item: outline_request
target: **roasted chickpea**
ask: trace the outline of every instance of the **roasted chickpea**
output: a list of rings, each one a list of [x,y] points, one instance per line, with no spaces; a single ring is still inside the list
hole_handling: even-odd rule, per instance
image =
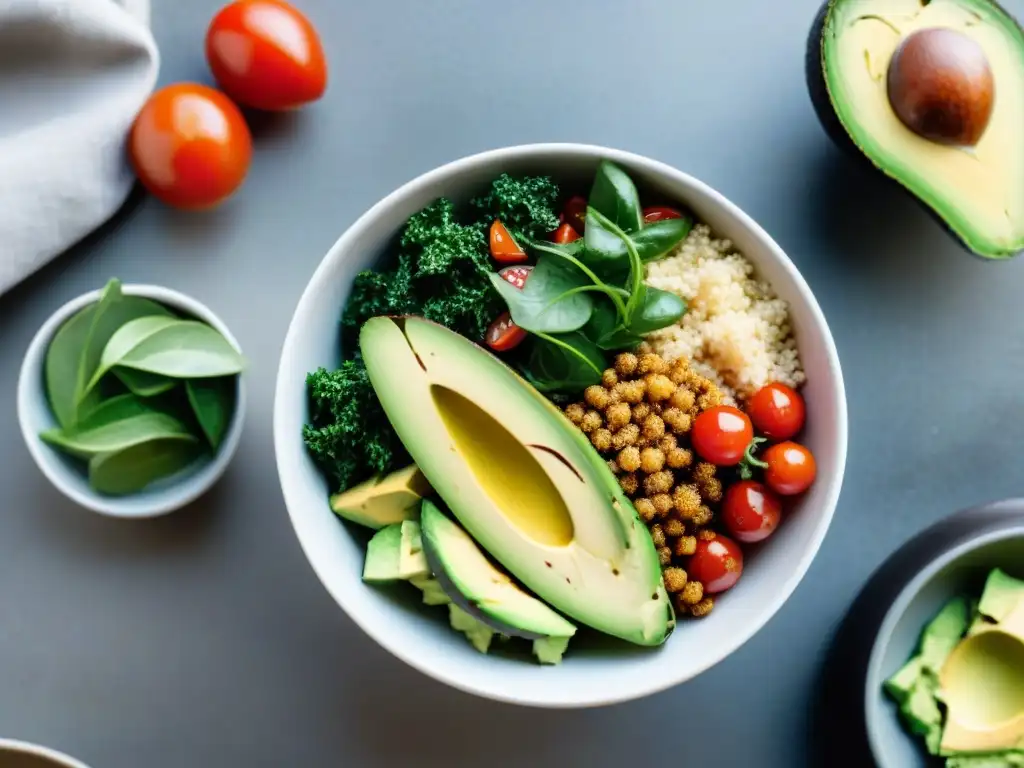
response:
[[[713,520],[714,516],[712,510],[706,505],[702,504],[692,518],[692,521],[695,526],[706,526]]]
[[[695,404],[696,398],[692,390],[682,386],[678,387],[669,400],[671,406],[687,413]]]
[[[667,454],[678,447],[678,442],[675,435],[669,433],[662,437],[658,444],[662,451]]]
[[[640,380],[625,382],[622,394],[623,401],[634,405],[643,401],[646,389],[644,382]]]
[[[620,475],[618,479],[623,492],[628,496],[633,496],[639,491],[639,481],[635,473],[627,472]]]
[[[663,578],[666,589],[669,593],[675,593],[683,590],[688,580],[686,571],[678,567],[668,567],[663,572]]]
[[[655,374],[662,374],[667,372],[668,368],[668,364],[659,355],[648,352],[640,355],[638,362],[637,371],[640,375]]]
[[[652,413],[651,407],[647,402],[642,402],[632,406],[632,418],[634,422],[642,424],[645,419]]]
[[[699,511],[702,501],[697,487],[692,484],[677,485],[673,492],[673,504],[676,511],[682,519],[692,519]]]
[[[698,462],[693,471],[693,481],[699,484],[705,482],[710,479],[715,477],[716,471],[716,467],[712,464],[705,462]]]
[[[638,360],[637,356],[631,353],[619,353],[614,360],[614,368],[616,372],[620,377],[633,375],[638,368]]]
[[[706,616],[711,612],[714,606],[714,601],[712,597],[709,596],[704,598],[697,603],[690,606],[690,612],[692,616],[699,618]]]
[[[609,402],[609,395],[608,390],[599,385],[593,385],[586,388],[584,392],[584,400],[590,407],[598,410],[602,410],[608,406]]]
[[[618,461],[620,468],[627,472],[634,472],[640,469],[641,463],[640,450],[635,446],[628,446],[620,451],[618,455]]]
[[[614,368],[609,368],[604,371],[602,375],[602,384],[607,390],[612,388],[619,382],[619,378]]]
[[[646,498],[639,498],[634,501],[634,507],[641,518],[646,522],[651,522],[656,516],[656,512],[655,507],[651,500]]]
[[[666,544],[666,537],[661,525],[656,523],[657,524],[652,525],[650,529],[652,540],[656,548],[664,547]]]
[[[676,386],[668,377],[663,374],[658,373],[648,375],[645,380],[648,400],[652,402],[661,402],[669,399],[676,390]]]
[[[610,429],[614,431],[620,429],[630,422],[631,413],[629,405],[623,402],[608,406],[606,413],[607,422]]]
[[[586,413],[585,406],[581,403],[572,403],[566,407],[565,412],[568,419],[574,424],[578,426],[581,424]]]
[[[681,557],[691,556],[695,553],[696,549],[697,540],[695,536],[688,536],[684,535],[679,537],[675,540],[673,550],[675,555]]]
[[[669,518],[663,525],[663,529],[666,535],[672,538],[676,538],[685,535],[685,527],[682,521],[677,518]]]
[[[713,503],[717,503],[721,501],[723,497],[723,483],[717,478],[712,478],[703,482],[700,486],[701,496],[708,502]]]
[[[723,404],[724,400],[722,393],[716,389],[712,389],[701,394],[698,398],[697,405],[700,410],[704,411]]]
[[[674,481],[674,477],[671,471],[663,470],[649,475],[644,480],[644,488],[647,495],[651,496],[662,493],[667,493],[671,491]],[[637,457],[639,461],[639,451]]]
[[[591,433],[591,441],[594,447],[600,452],[606,452],[611,450],[612,446],[612,432],[606,428],[598,428]]]
[[[646,447],[641,452],[641,470],[648,474],[652,474],[663,469],[665,462],[665,454],[658,448]]]
[[[671,562],[672,555],[670,549],[666,546],[667,547],[662,547],[657,550],[659,559],[660,566],[668,566]]]
[[[675,448],[667,453],[666,458],[667,465],[672,469],[682,469],[690,466],[693,460],[693,453],[688,449]]]
[[[665,423],[660,416],[652,413],[644,420],[643,425],[642,434],[645,440],[649,442],[654,442],[659,440],[665,435]]]
[[[659,518],[666,517],[672,510],[673,506],[671,496],[667,493],[660,493],[654,495],[651,499]]]
[[[589,434],[602,426],[602,419],[601,414],[596,411],[591,410],[585,414],[579,426],[582,431]]]
[[[692,606],[700,602],[704,595],[703,585],[698,581],[689,580],[681,592],[682,600],[687,604]]]
[[[629,423],[624,426],[613,434],[613,449],[620,450],[630,446],[634,446],[639,441],[640,435],[640,429],[636,424]]]

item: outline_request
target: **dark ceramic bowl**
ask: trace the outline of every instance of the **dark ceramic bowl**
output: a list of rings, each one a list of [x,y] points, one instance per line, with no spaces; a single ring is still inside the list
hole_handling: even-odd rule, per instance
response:
[[[903,665],[915,651],[923,628],[950,598],[963,594],[980,595],[987,573],[997,565],[1018,578],[1024,578],[1024,498],[1008,500],[964,510],[943,519],[905,543],[878,568],[853,603],[836,636],[825,666],[814,734],[818,765],[879,766],[883,768],[925,768],[939,764],[929,758],[919,740],[910,737],[901,726],[896,706],[883,692],[881,683]]]

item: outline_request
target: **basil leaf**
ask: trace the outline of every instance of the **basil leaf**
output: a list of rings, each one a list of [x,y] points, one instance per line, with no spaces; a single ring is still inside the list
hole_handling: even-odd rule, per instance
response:
[[[192,464],[201,453],[199,441],[192,435],[185,439],[156,439],[114,452],[103,453],[92,457],[88,467],[90,485],[98,492],[110,495],[125,495],[141,491],[153,482],[175,474]]]
[[[630,322],[628,331],[639,336],[644,335],[676,323],[686,311],[687,307],[686,303],[683,299],[672,293],[652,287],[646,287],[643,303]]]
[[[79,402],[77,391],[77,378],[82,351],[85,347],[97,305],[93,304],[80,310],[63,323],[56,332],[47,349],[44,364],[44,378],[48,403],[58,424],[63,428],[71,427],[76,422],[80,406],[85,411],[99,403],[99,393],[95,392],[86,400]]]
[[[583,239],[578,239],[569,243],[557,243],[540,240],[530,240],[526,241],[525,246],[530,250],[534,250],[564,258],[567,257],[574,257],[578,258],[584,250],[584,243]]]
[[[162,305],[143,297],[122,295],[120,282],[115,279],[109,281],[102,294],[93,316],[93,320],[80,359],[76,391],[79,401],[86,395],[88,385],[100,364],[102,353],[113,334],[122,326],[132,320],[146,316],[173,317],[172,313]]]
[[[588,208],[585,233],[583,238],[584,248],[580,260],[600,277],[617,285],[623,283],[630,274],[630,261],[628,251],[622,239],[612,231]]]
[[[692,229],[694,221],[690,218],[667,219],[647,224],[640,230],[632,235],[635,246],[643,262],[649,262],[658,260],[663,257],[685,239]]]
[[[145,371],[114,367],[113,373],[127,388],[130,392],[139,397],[152,397],[167,392],[177,384],[178,380]]]
[[[535,338],[524,374],[528,381],[540,391],[579,391],[599,382],[606,363],[603,353],[597,346],[579,331],[566,334],[545,335]]]
[[[217,451],[226,432],[234,410],[237,383],[235,377],[222,377],[218,378],[200,379],[186,381],[185,387],[189,402],[202,431],[213,450]]]
[[[94,408],[83,414],[76,426],[74,432],[88,432],[104,425],[156,410],[133,394],[122,394],[103,401]]]
[[[97,424],[89,429],[64,431],[56,429],[43,432],[40,436],[44,441],[73,455],[87,458],[97,454],[121,450],[156,439],[169,438],[194,439],[182,422],[168,414],[153,411],[141,413],[114,421]]]
[[[634,348],[644,339],[623,326],[619,315],[615,308],[605,303],[597,303],[590,320],[583,330],[584,335],[603,351],[615,351]]]
[[[495,272],[488,273],[492,283],[505,300],[514,323],[524,330],[534,333],[557,333],[573,331],[583,326],[589,319],[592,309],[592,299],[584,291],[569,293],[575,289],[592,285],[583,273],[568,263],[554,258],[541,256],[522,289],[516,288]]]
[[[111,338],[104,350],[99,368],[93,378],[92,385],[111,367],[119,366],[175,378],[202,378],[238,374],[244,369],[245,361],[229,342],[211,326],[198,321],[149,316],[133,320],[122,326]]]
[[[602,160],[598,166],[588,199],[588,203],[627,233],[635,232],[641,229],[643,223],[642,212],[638,190],[629,175],[615,164],[607,160]],[[591,221],[587,218],[585,230],[589,230]]]

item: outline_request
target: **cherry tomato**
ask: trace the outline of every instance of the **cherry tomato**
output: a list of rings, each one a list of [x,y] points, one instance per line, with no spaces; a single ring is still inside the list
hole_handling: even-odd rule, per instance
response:
[[[751,397],[747,404],[747,410],[754,426],[757,430],[772,440],[788,440],[800,432],[805,422],[805,403],[800,394],[787,385],[774,381],[762,387]]]
[[[490,228],[490,253],[495,260],[501,263],[512,263],[526,261],[528,257],[515,241],[501,221],[495,219]]]
[[[649,224],[658,221],[670,219],[676,219],[683,218],[682,213],[673,208],[662,206],[651,206],[643,209],[643,214],[644,222]]]
[[[506,351],[515,347],[526,338],[526,331],[513,323],[508,312],[504,312],[491,324],[486,333],[485,338],[487,345],[496,351]]]
[[[136,117],[128,139],[129,156],[136,174],[145,188],[167,204],[184,209],[200,209],[212,207],[231,195],[243,182],[248,172],[252,153],[252,141],[249,129],[238,107],[221,92],[200,84],[180,83],[165,87],[152,94]]]
[[[560,225],[553,237],[554,243],[565,244],[570,243],[580,238],[580,236],[574,228],[567,222]]]
[[[500,270],[498,274],[505,280],[520,290],[524,288],[526,281],[534,267],[531,265],[518,265],[506,267]]]
[[[568,200],[563,208],[562,220],[567,223],[578,233],[583,233],[585,230],[585,224],[587,204],[586,198],[579,196],[573,196]]]
[[[813,484],[816,474],[816,463],[814,457],[806,447],[791,441],[787,441],[771,445],[760,458],[769,465],[764,472],[765,483],[779,495],[799,495]]]
[[[747,415],[733,406],[722,405],[713,407],[700,413],[694,421],[691,433],[692,446],[705,461],[721,466],[731,466],[739,463],[753,438],[753,427]]]
[[[212,20],[206,33],[205,48],[208,64],[219,86],[237,103],[259,109],[276,111],[293,109],[318,99],[325,93],[327,82],[327,66],[321,42],[311,22],[298,10],[283,0],[237,0],[223,7]]]
[[[739,546],[732,540],[720,534],[712,534],[713,539],[698,538],[695,553],[690,558],[686,567],[687,573],[690,577],[702,583],[705,593],[712,594],[724,592],[736,584],[742,574],[743,566],[743,555]]]
[[[744,543],[756,543],[768,538],[777,528],[781,519],[782,502],[776,494],[761,483],[744,480],[729,486],[724,497],[722,509],[722,519],[724,524],[735,539]]]

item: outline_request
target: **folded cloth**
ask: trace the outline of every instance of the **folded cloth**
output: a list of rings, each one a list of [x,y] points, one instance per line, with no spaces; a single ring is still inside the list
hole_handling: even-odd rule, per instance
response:
[[[149,27],[149,0],[0,0],[0,295],[110,218],[126,200],[134,181],[126,153],[126,140],[132,121],[155,86],[160,57]]]

